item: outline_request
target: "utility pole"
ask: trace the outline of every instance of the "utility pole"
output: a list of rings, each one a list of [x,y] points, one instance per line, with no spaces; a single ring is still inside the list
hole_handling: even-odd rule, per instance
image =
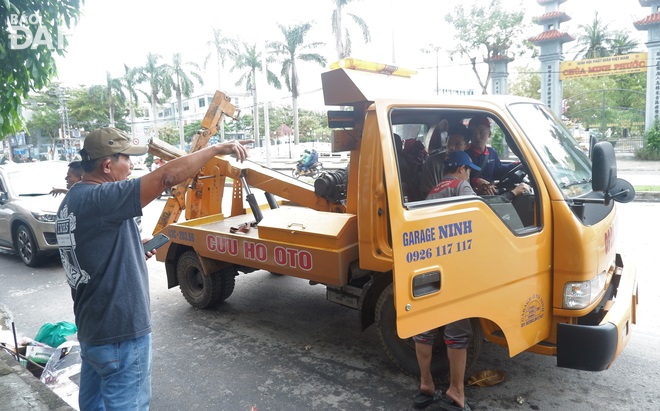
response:
[[[70,148],[70,131],[68,113],[67,103],[68,97],[67,90],[63,87],[59,87],[57,93],[58,98],[60,106],[58,110],[60,114],[61,118],[61,134],[60,136],[63,142],[63,147],[67,160],[70,160],[69,150]]]
[[[439,95],[439,52],[441,48],[442,47],[432,44],[430,44],[426,47],[421,49],[422,52],[426,54],[435,53],[435,57],[436,85],[435,89],[436,91],[436,95]]]

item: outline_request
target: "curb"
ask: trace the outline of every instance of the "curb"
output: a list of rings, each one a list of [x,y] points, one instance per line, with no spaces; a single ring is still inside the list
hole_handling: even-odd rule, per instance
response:
[[[637,191],[635,194],[634,202],[660,202],[660,192],[642,191]]]

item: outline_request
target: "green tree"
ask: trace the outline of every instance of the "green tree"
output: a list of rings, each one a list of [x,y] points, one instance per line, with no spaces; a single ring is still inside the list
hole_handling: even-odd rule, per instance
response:
[[[660,160],[660,120],[656,119],[653,125],[645,134],[645,146],[642,148],[637,150],[635,154],[639,158],[646,160]]]
[[[115,127],[115,114],[116,108],[124,105],[126,98],[123,89],[121,78],[112,78],[110,72],[106,71],[106,82],[105,97],[108,103],[109,123],[110,127]]]
[[[351,39],[349,30],[344,28],[344,15],[348,16],[358,27],[361,31],[365,44],[370,42],[370,34],[368,26],[362,18],[354,14],[345,11],[346,6],[354,0],[333,0],[335,5],[332,16],[332,31],[335,37],[335,42],[338,60],[350,56],[351,52]]]
[[[69,116],[69,120],[71,127],[83,130],[92,130],[101,127],[106,127],[110,125],[106,87],[101,85],[94,85],[87,88],[79,88],[71,89],[69,93],[70,97],[68,102]],[[122,129],[127,128],[123,116],[115,121],[115,127]]]
[[[229,56],[231,58],[236,55],[238,48],[238,44],[235,39],[223,35],[222,30],[214,28],[213,31],[213,40],[208,41],[207,46],[212,50],[206,57],[204,63],[204,68],[205,70],[212,56],[215,55],[217,64],[217,90],[221,91],[223,90],[222,77],[222,70],[225,66],[225,62]],[[220,124],[220,135],[222,140],[224,140],[224,128],[225,122],[224,119]]]
[[[284,41],[276,41],[269,44],[273,54],[280,60],[282,66],[280,75],[284,78],[287,89],[291,92],[294,124],[294,139],[296,146],[299,142],[299,126],[298,109],[299,81],[297,67],[297,61],[314,62],[322,66],[326,63],[325,58],[319,54],[305,51],[314,49],[325,44],[320,42],[305,43],[305,37],[312,27],[310,23],[303,23],[293,27],[278,25],[284,37]]]
[[[61,125],[61,117],[58,111],[59,106],[58,95],[59,84],[55,83],[51,83],[49,87],[41,92],[35,94],[28,99],[27,102],[32,114],[26,125],[27,125],[30,137],[31,138],[39,136],[48,138],[50,147],[52,148],[52,154],[59,137],[59,132]],[[32,144],[39,145],[37,141]]]
[[[238,86],[245,84],[246,91],[252,94],[253,98],[253,115],[254,121],[253,132],[255,140],[255,146],[259,146],[259,131],[257,87],[256,76],[258,71],[266,70],[266,74],[267,82],[279,89],[281,88],[281,83],[275,74],[262,64],[262,53],[258,51],[256,44],[250,44],[242,42],[242,51],[238,53],[234,56],[235,61],[231,71],[238,70],[244,70],[235,84]]]
[[[63,56],[68,43],[64,33],[77,23],[80,15],[81,0],[4,0],[0,5],[0,29],[5,35],[0,36],[0,89],[2,93],[0,100],[0,141],[6,135],[21,130],[24,124],[21,114],[21,107],[31,91],[38,91],[47,86],[56,73],[55,54]],[[11,15],[19,15],[24,17],[23,22],[11,28]],[[29,17],[35,15],[41,16],[36,25],[29,24]],[[31,48],[26,45],[27,33],[34,37]]]
[[[596,10],[593,21],[589,24],[582,24],[577,27],[580,31],[577,37],[577,47],[579,48],[575,55],[575,59],[581,58],[586,59],[596,58],[608,56],[612,54],[611,48],[613,35],[610,31],[608,25],[603,22],[599,17]]]
[[[152,136],[158,139],[159,135],[157,121],[158,114],[157,111],[157,106],[171,96],[171,89],[167,87],[167,82],[165,74],[165,65],[159,63],[161,56],[150,52],[147,56],[147,63],[140,69],[143,81],[148,83],[149,89],[149,93],[142,92],[151,104],[152,130]]]
[[[475,2],[468,10],[462,5],[457,5],[452,14],[447,14],[444,19],[455,28],[456,47],[449,51],[451,57],[457,54],[469,59],[473,70],[482,89],[482,94],[487,94],[487,89],[494,66],[489,63],[487,74],[483,80],[477,68],[477,55],[483,55],[485,63],[501,57],[512,58],[511,54],[516,55],[522,55],[531,47],[523,38],[527,24],[523,24],[524,12],[521,8],[517,11],[508,11],[503,8],[500,0],[491,0],[486,4],[482,2]]]
[[[217,69],[217,89],[222,91],[222,70],[225,66],[225,62],[229,56],[230,59],[237,53],[238,45],[236,40],[230,37],[224,36],[221,29],[213,28],[213,40],[207,41],[207,47],[212,50],[207,55],[204,61],[203,67],[206,69],[209,62],[213,55],[216,59]]]
[[[612,55],[622,55],[632,53],[636,51],[639,45],[638,41],[630,37],[630,34],[628,30],[624,30],[620,31],[615,31],[610,46]]]
[[[203,85],[203,79],[199,73],[200,69],[196,63],[190,62],[183,62],[180,53],[174,53],[172,60],[172,65],[164,65],[164,79],[166,88],[170,88],[174,91],[177,102],[177,107],[179,122],[179,138],[181,150],[185,148],[183,117],[183,110],[182,97],[190,98],[195,88],[191,77],[195,79],[201,85]],[[190,69],[186,69],[188,66]]]
[[[126,93],[130,119],[131,135],[135,136],[134,124],[135,126],[135,111],[139,104],[138,91],[138,84],[144,81],[144,75],[139,68],[130,68],[124,63],[124,75],[122,78],[122,86]]]
[[[541,97],[540,93],[541,91],[541,75],[539,71],[528,66],[519,68],[516,77],[509,82],[508,89],[508,93],[514,95],[531,98],[539,100]]]

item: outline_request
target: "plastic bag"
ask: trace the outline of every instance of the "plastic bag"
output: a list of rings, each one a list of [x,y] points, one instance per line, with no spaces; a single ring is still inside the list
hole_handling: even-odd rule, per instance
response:
[[[78,409],[78,399],[80,380],[80,374],[82,362],[80,354],[80,346],[78,342],[72,341],[67,341],[56,348],[48,361],[41,375],[40,380],[49,388],[72,407],[77,410]]]
[[[55,324],[49,323],[45,323],[39,330],[35,339],[37,341],[48,345],[51,347],[57,347],[66,341],[66,337],[77,332],[77,328],[75,324],[66,321],[62,321]]]

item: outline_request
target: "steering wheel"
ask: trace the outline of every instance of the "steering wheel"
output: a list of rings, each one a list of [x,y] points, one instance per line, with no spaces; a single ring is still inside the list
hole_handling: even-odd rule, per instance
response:
[[[525,163],[520,162],[504,174],[497,185],[498,192],[504,192],[512,190],[515,186],[515,184],[522,182],[527,173],[524,171]],[[522,175],[518,175],[517,172],[523,169]]]

